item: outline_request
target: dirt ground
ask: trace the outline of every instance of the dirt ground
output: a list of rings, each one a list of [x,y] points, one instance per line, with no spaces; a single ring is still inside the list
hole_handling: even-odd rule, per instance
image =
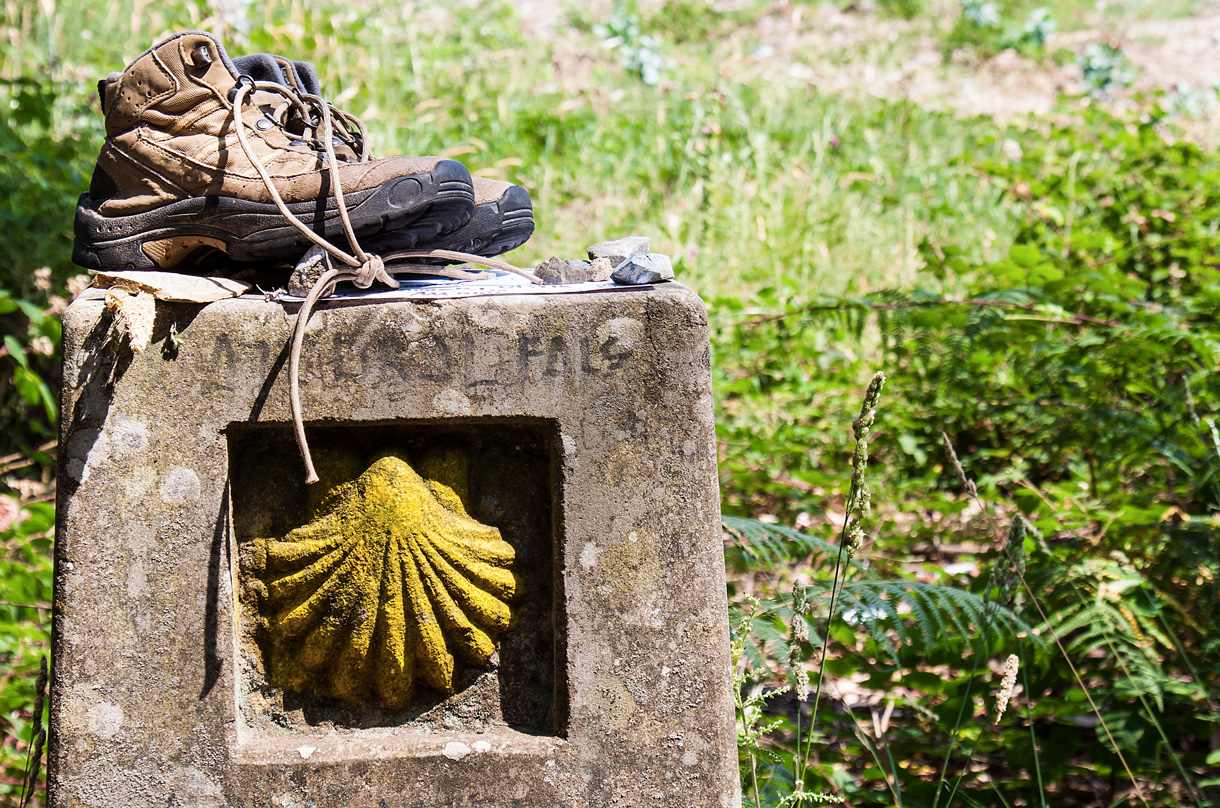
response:
[[[945,59],[937,26],[947,29],[959,12],[954,2],[918,21],[887,20],[860,3],[846,11],[831,3],[812,5],[778,2],[751,24],[737,29],[728,38],[741,42],[736,68],[759,72],[774,80],[806,82],[824,91],[865,93],[889,99],[906,98],[928,108],[951,109],[967,115],[982,114],[1005,120],[1050,110],[1059,92],[1082,91],[1081,69],[1070,59],[1031,60],[1008,50],[981,61],[959,52]],[[1215,88],[1220,87],[1220,0],[1209,0],[1196,8],[1196,16],[1178,19],[1105,20],[1100,14],[1088,29],[1056,32],[1047,46],[1048,54],[1063,49],[1078,54],[1092,43],[1106,42],[1122,50],[1138,72],[1132,91],[1167,90],[1197,108],[1188,125],[1194,135],[1215,142],[1220,109]],[[561,43],[565,50],[581,48],[579,35],[568,26],[565,5],[548,0],[511,0],[529,33]],[[582,12],[585,18],[610,15],[611,0],[592,0]],[[640,6],[658,8],[660,0],[641,0]],[[734,0],[716,0],[716,7],[730,7]]]

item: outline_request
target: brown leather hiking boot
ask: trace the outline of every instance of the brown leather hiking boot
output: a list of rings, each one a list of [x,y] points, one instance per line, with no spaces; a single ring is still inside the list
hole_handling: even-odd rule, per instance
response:
[[[469,253],[481,256],[495,256],[514,249],[527,242],[534,230],[533,211],[529,195],[525,188],[507,182],[475,176],[472,180],[475,202],[474,214],[465,225],[448,234],[427,234],[413,228],[392,228],[369,239],[366,246],[377,252],[430,249]],[[272,54],[256,53],[233,58],[233,63],[243,73],[259,81],[283,84],[300,92],[322,98],[322,92],[317,73],[310,63]],[[354,132],[347,128],[338,133],[335,146],[339,154],[361,161],[370,159],[368,139],[363,131]],[[455,260],[421,259],[421,263],[451,263]],[[332,111],[344,120],[352,117],[332,107]]]
[[[88,193],[81,195],[76,218],[73,262],[88,268],[203,270],[219,257],[238,262],[294,262],[315,241],[303,229],[330,242],[348,241],[357,255],[364,255],[354,239],[393,230],[432,240],[467,223],[475,203],[470,176],[461,163],[436,157],[394,157],[367,161],[331,140],[360,124],[348,115],[336,120],[322,100],[287,86],[241,76],[219,42],[207,32],[186,32],[164,40],[137,58],[127,69],[98,83],[107,133]]]

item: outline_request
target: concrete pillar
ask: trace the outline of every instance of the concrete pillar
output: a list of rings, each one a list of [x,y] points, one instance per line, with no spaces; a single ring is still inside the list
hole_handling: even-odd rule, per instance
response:
[[[112,344],[100,294],[77,299],[64,316],[65,362],[48,775],[53,806],[336,808],[567,806],[732,807],[739,803],[705,310],[693,292],[671,282],[649,290],[323,306],[311,318],[304,346],[300,383],[308,436],[324,483],[307,488],[289,417],[286,349],[294,317],[283,305],[248,296],[201,306],[159,303],[152,345],[139,355]],[[491,606],[512,613],[475,652],[436,600],[453,570],[431,549],[403,550],[439,520],[498,557],[507,581]],[[290,542],[341,545],[367,562],[318,561]],[[386,674],[391,647],[418,661],[413,683]],[[437,661],[411,645],[436,631],[447,678],[437,687]],[[414,588],[402,581],[413,565],[441,565]],[[331,622],[315,636],[297,625],[305,619]],[[434,612],[412,609],[427,594]],[[397,590],[405,604],[391,620]]]

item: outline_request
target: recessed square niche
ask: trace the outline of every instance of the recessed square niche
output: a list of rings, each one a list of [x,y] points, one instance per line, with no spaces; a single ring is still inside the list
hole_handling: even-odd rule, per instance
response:
[[[567,721],[557,552],[557,424],[546,419],[462,419],[307,426],[308,441],[322,481],[309,487],[290,425],[234,423],[226,430],[237,594],[238,711],[243,730],[266,736],[371,730],[480,731],[500,725],[530,735],[564,737]]]

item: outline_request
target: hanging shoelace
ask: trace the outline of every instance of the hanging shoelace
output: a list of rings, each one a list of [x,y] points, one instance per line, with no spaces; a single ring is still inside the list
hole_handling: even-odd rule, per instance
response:
[[[504,262],[477,255],[441,250],[415,250],[399,251],[382,256],[366,252],[359,243],[350,220],[341,184],[338,160],[334,145],[336,115],[342,123],[345,142],[358,154],[360,163],[368,160],[368,143],[364,126],[357,118],[341,111],[317,96],[301,94],[282,84],[255,81],[248,76],[241,75],[231,95],[237,139],[245,155],[258,173],[280,213],[291,225],[329,257],[330,265],[313,283],[296,316],[289,358],[289,394],[295,437],[305,465],[307,483],[318,482],[305,434],[299,390],[299,362],[305,327],[317,300],[332,295],[338,283],[348,281],[363,290],[379,282],[394,290],[399,285],[390,272],[437,274],[437,268],[410,262],[413,258],[436,258],[471,263],[520,275],[535,283],[542,283],[532,273]],[[303,128],[298,137],[324,152],[338,215],[351,252],[346,252],[309,228],[287,208],[266,169],[249,143],[245,130],[247,123],[240,112],[253,91],[277,93],[286,101],[277,107],[273,120],[285,127],[291,112]]]

